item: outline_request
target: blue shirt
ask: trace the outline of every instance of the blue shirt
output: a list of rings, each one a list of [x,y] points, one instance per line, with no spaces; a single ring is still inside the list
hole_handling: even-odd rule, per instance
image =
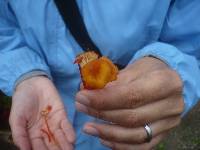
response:
[[[199,20],[200,9],[199,0],[161,0],[104,0],[77,0],[79,8],[90,36],[95,43],[100,49],[103,55],[107,56],[115,62],[125,65],[129,64],[142,57],[150,55],[157,57],[165,62],[180,75],[183,82],[183,93],[185,104],[185,109],[184,114],[190,110],[200,99],[200,25],[200,18]],[[40,70],[46,72],[52,79],[59,92],[68,111],[68,115],[77,132],[76,150],[91,149],[99,149],[103,150],[107,148],[100,145],[97,138],[88,136],[81,132],[81,128],[84,123],[92,118],[76,111],[74,105],[74,97],[79,88],[80,79],[78,67],[73,64],[76,55],[82,52],[80,47],[73,38],[63,22],[53,1],[54,0],[0,0],[0,89],[8,95],[12,95],[15,87],[16,81],[26,73],[36,70]]]

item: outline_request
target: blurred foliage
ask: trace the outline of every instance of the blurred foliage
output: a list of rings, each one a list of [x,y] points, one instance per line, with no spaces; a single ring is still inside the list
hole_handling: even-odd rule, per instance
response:
[[[167,150],[164,142],[163,142],[158,145],[157,146],[155,149],[156,150]]]
[[[200,137],[196,137],[190,141],[192,141],[192,144],[198,145],[200,148]]]

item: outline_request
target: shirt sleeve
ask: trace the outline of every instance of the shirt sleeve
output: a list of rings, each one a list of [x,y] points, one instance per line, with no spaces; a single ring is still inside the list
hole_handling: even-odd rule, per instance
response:
[[[0,0],[0,89],[6,94],[10,96],[12,95],[15,88],[15,83],[19,78],[25,74],[34,70],[41,70],[43,71],[50,76],[50,72],[49,68],[45,62],[43,56],[38,53],[32,49],[28,47],[26,43],[22,33],[21,32],[15,17],[13,13],[10,9],[7,1],[4,1]]]
[[[162,30],[159,40],[152,43],[146,46],[137,52],[130,63],[131,63],[145,56],[149,56],[150,55],[158,58],[162,60],[178,73],[182,80],[183,84],[183,96],[185,104],[185,109],[182,115],[184,115],[197,103],[200,98],[200,18],[199,20],[200,9],[199,0],[187,1],[175,0],[171,5]]]
[[[47,77],[52,80],[52,78],[45,72],[41,70],[35,70],[28,72],[24,74],[19,78],[16,80],[14,88],[15,87],[16,87],[21,83],[24,81],[33,77],[39,76],[43,76]]]

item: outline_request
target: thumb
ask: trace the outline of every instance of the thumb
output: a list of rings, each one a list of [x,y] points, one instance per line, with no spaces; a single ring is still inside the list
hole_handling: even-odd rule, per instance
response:
[[[10,126],[11,128],[13,141],[16,146],[20,148],[20,150],[31,150],[31,145],[29,139],[28,133],[26,129],[26,122],[25,118],[20,118],[16,116],[17,117],[10,117]]]

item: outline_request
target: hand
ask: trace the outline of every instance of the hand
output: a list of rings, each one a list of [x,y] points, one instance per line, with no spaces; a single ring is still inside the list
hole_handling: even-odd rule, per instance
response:
[[[73,144],[75,140],[75,134],[71,125],[66,116],[65,110],[63,104],[59,95],[52,82],[46,77],[38,76],[24,81],[18,85],[15,92],[13,97],[10,118],[10,124],[14,143],[22,150],[73,150]],[[44,119],[41,115],[42,111],[48,107],[46,106],[52,106],[52,109],[49,114],[47,120],[49,127],[52,132],[56,141],[48,141],[49,136],[40,130],[44,128],[47,132],[47,127],[45,123]]]
[[[120,72],[117,80],[107,85],[104,89],[96,90],[83,90],[78,93],[76,97],[76,106],[78,110],[95,117],[111,122],[110,124],[87,123],[84,128],[84,131],[89,134],[100,137],[103,144],[117,150],[147,149],[151,149],[161,141],[169,130],[173,128],[179,124],[181,120],[180,114],[184,111],[184,102],[182,96],[182,83],[176,72],[172,70],[164,63],[160,60],[152,57],[145,57],[130,65]],[[146,141],[147,135],[144,129],[144,125],[148,123],[153,133],[153,139],[148,144]]]

